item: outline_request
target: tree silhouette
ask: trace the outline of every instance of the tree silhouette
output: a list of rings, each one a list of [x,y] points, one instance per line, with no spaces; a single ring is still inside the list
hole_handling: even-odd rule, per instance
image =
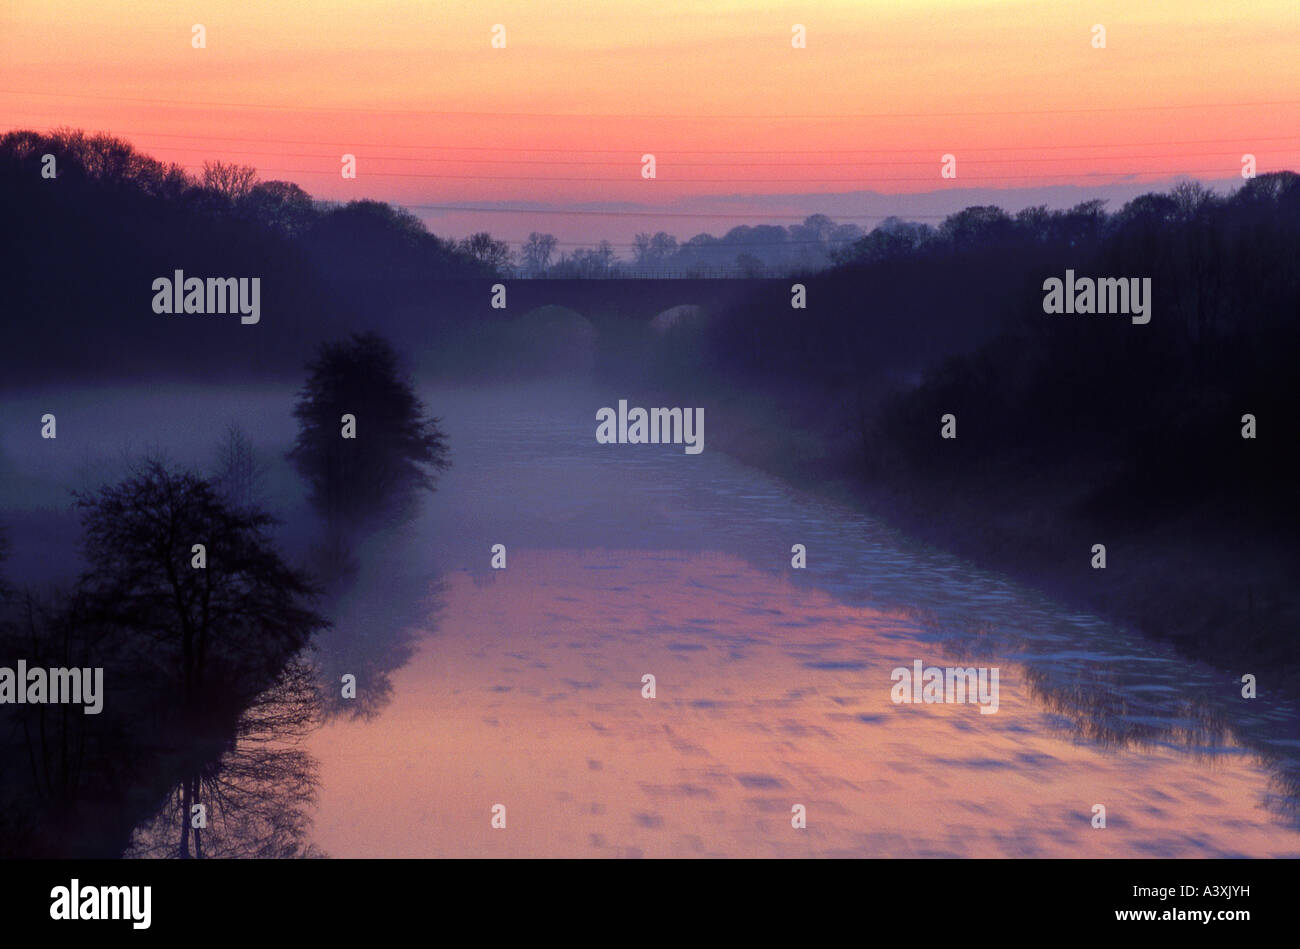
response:
[[[293,411],[301,428],[288,457],[309,484],[311,501],[334,528],[353,528],[377,519],[409,513],[421,489],[435,490],[437,472],[448,468],[446,439],[435,418],[426,418],[424,407],[408,381],[399,372],[397,356],[390,343],[375,333],[355,334],[347,341],[323,344],[315,361],[308,366],[309,378]],[[344,437],[344,415],[355,418],[355,437]]]
[[[558,243],[557,239],[554,235],[532,232],[523,247],[521,253],[524,266],[529,273],[539,274],[544,272],[550,264],[552,256]]]
[[[495,272],[502,272],[510,267],[513,255],[507,242],[494,239],[486,232],[478,232],[463,240],[457,245],[459,250],[466,255],[487,265]]]
[[[82,785],[87,759],[93,759],[96,749],[94,733],[100,723],[65,703],[57,705],[28,705],[15,710],[12,733],[23,752],[13,756],[13,778],[26,771],[31,794],[57,808],[68,806]],[[7,602],[1,593],[0,600],[7,608],[0,620],[0,654],[23,656],[32,667],[57,668],[83,668],[103,664],[92,660],[92,656],[103,655],[95,628],[57,593],[41,595],[26,589]]]
[[[178,696],[183,722],[203,717],[210,721],[244,708],[274,680],[290,656],[302,649],[327,622],[308,606],[318,593],[309,578],[283,562],[266,532],[276,519],[258,510],[232,508],[211,483],[190,472],[172,472],[155,460],[146,463],[124,482],[76,497],[83,514],[89,569],[77,591],[89,616],[111,636],[121,657],[132,653],[139,668],[156,670]],[[205,546],[206,566],[195,566],[195,544]]]
[[[135,829],[127,857],[231,858],[280,858],[324,856],[307,838],[318,785],[316,761],[299,745],[322,721],[312,670],[304,658],[298,656],[288,662],[278,678],[245,709],[224,752],[187,772],[168,793],[157,813]],[[203,821],[196,821],[196,805],[203,805]]]
[[[240,201],[240,211],[247,217],[283,234],[296,238],[310,226],[316,214],[311,196],[297,185],[283,180],[256,183]]]
[[[257,181],[257,173],[253,167],[217,161],[209,161],[204,163],[201,181],[204,187],[217,191],[234,201],[246,197],[252,190]]]
[[[213,482],[221,496],[235,507],[250,508],[257,504],[260,498],[267,469],[265,462],[261,460],[246,433],[236,424],[230,423],[217,447],[215,472]]]
[[[287,718],[266,704],[269,688],[304,675],[290,672],[314,633],[329,624],[308,605],[317,591],[304,575],[284,564],[266,532],[274,519],[259,510],[233,507],[211,482],[153,461],[134,466],[125,481],[75,496],[82,512],[88,568],[74,589],[37,594],[27,590],[0,600],[0,654],[24,656],[33,667],[103,669],[97,703],[104,713],[87,715],[74,704],[27,704],[0,719],[0,759],[13,766],[0,769],[0,851],[35,856],[116,856],[127,843],[132,829],[180,775],[202,774],[236,737],[244,737],[251,710],[258,710],[262,731],[285,729],[301,716]],[[204,544],[206,561],[195,562],[194,544]],[[301,771],[296,762],[284,757],[275,761]]]

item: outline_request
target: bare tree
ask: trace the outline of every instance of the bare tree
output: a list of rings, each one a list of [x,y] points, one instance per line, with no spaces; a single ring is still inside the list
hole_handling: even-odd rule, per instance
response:
[[[272,686],[258,696],[240,717],[233,748],[179,780],[154,818],[136,829],[126,857],[232,858],[283,858],[324,856],[307,838],[318,785],[316,761],[299,745],[322,721],[311,667],[302,656],[290,661]]]
[[[523,262],[530,272],[539,274],[545,272],[549,264],[558,242],[554,235],[531,232],[522,250]]]
[[[259,510],[232,508],[209,482],[190,472],[171,471],[157,461],[149,461],[121,483],[77,496],[86,535],[86,555],[91,568],[80,584],[79,597],[94,625],[108,630],[141,668],[157,670],[185,721],[219,717],[221,709],[240,709],[256,697],[291,655],[303,648],[327,621],[309,608],[318,591],[311,579],[283,562],[266,532],[276,519]]]
[[[457,245],[459,250],[500,272],[509,267],[513,256],[508,244],[503,241],[495,240],[486,232],[478,232],[463,240]]]
[[[240,427],[234,423],[230,423],[222,440],[217,447],[216,467],[213,482],[219,493],[235,507],[246,509],[258,505],[268,465],[258,457],[251,441]]]
[[[257,173],[254,167],[216,161],[205,162],[201,179],[203,187],[217,191],[234,201],[240,200],[249,194],[257,182]]]

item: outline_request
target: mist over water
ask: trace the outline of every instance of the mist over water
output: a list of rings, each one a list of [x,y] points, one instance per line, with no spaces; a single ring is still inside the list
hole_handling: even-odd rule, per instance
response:
[[[356,551],[353,581],[325,602],[333,625],[309,652],[326,708],[323,723],[293,745],[314,763],[311,782],[270,771],[297,798],[314,788],[298,834],[330,856],[1299,856],[1297,712],[1271,698],[1235,702],[1236,680],[1088,615],[1071,612],[998,576],[909,542],[865,513],[809,494],[709,449],[694,457],[673,445],[598,445],[596,409],[636,395],[586,382],[420,389],[448,435],[453,465],[414,521],[371,537]],[[65,493],[117,477],[124,453],[162,445],[173,462],[208,469],[223,426],[244,427],[265,463],[264,504],[286,521],[277,533],[292,560],[309,561],[320,538],[284,452],[293,438],[293,387],[199,389],[120,386],[6,397],[0,498],[17,552],[8,569],[16,582],[37,583],[76,574],[76,532]],[[970,704],[893,704],[890,671],[914,662],[1000,668],[1001,697],[995,715]],[[60,438],[34,448],[14,434],[45,411],[59,412]],[[346,709],[337,701],[339,674],[357,674],[358,705]],[[792,804],[808,808],[807,834],[788,832]],[[509,834],[492,830],[490,808],[507,805]],[[490,570],[490,547],[506,545],[508,569]],[[791,545],[807,546],[808,569],[790,569]],[[1097,803],[1108,810],[1105,833],[1089,826]],[[656,675],[657,697],[640,696],[644,673]]]

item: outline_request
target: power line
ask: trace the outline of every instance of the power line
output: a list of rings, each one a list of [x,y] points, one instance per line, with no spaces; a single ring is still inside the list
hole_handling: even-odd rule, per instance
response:
[[[527,112],[435,109],[403,109],[303,106],[180,100],[148,97],[112,96],[81,93],[56,93],[25,90],[0,89],[2,94],[173,105],[191,108],[221,108],[318,113],[377,114],[512,118],[557,118],[645,120],[742,120],[809,121],[896,118],[940,118],[1083,114],[1208,109],[1237,109],[1300,105],[1300,100],[1281,100],[1254,102],[1110,106],[1056,109],[870,113],[841,113],[796,115],[768,114],[689,113],[671,114],[626,114],[587,112]]]
[[[1166,171],[1120,171],[966,176],[962,179],[941,179],[936,175],[901,177],[873,178],[856,177],[842,178],[657,178],[653,180],[670,184],[787,184],[798,185],[821,184],[856,184],[861,188],[881,184],[904,182],[987,181],[1099,178],[1136,178],[1142,176],[1208,175],[1227,172],[1232,169],[1221,167],[1213,169],[1177,169]],[[404,172],[366,172],[366,178],[413,178],[431,180],[520,181],[541,184],[549,182],[621,183],[636,184],[640,175],[611,178],[596,178],[588,176],[543,176],[459,175]],[[258,168],[259,173],[298,175],[338,175],[338,169],[300,169]],[[189,165],[191,169],[201,170],[201,166]]]
[[[789,215],[753,213],[736,213],[721,211],[715,213],[693,212],[676,212],[595,210],[470,207],[432,204],[408,204],[401,206],[407,209],[432,210],[475,213],[543,214],[561,216],[665,217],[707,219],[748,219],[771,220],[787,219],[801,223],[809,214]],[[836,217],[836,221],[869,220],[881,220],[893,217],[903,217],[899,212],[884,214]],[[949,216],[937,214],[921,215],[906,215],[914,219],[929,219],[942,220]]]
[[[522,159],[439,158],[435,157],[367,155],[357,155],[367,161],[395,161],[487,165],[589,165],[632,168],[640,166],[637,161]],[[829,162],[747,162],[733,164],[722,162],[665,162],[661,152],[660,163],[678,167],[724,168],[729,167],[787,167],[791,168],[812,167],[934,165],[940,162],[938,158],[915,160],[860,160]],[[1003,164],[1017,162],[1108,161],[1202,157],[1236,155],[1236,150],[1170,154],[1036,157],[985,159],[961,159],[963,164]],[[258,155],[271,157],[312,158],[339,161],[339,153],[292,153],[258,150],[236,150],[222,149],[221,155]],[[189,152],[194,149],[165,146],[147,146],[151,152]],[[620,179],[590,179],[595,180],[624,180]]]
[[[975,147],[956,147],[951,144],[902,148],[818,149],[812,150],[752,149],[704,149],[660,148],[661,153],[673,155],[731,155],[746,154],[769,155],[887,154],[908,154],[926,152],[962,154],[1009,151],[1043,151],[1077,149],[1136,148],[1159,146],[1196,145],[1235,143],[1250,146],[1257,142],[1300,141],[1300,136],[1262,136],[1244,135],[1234,138],[1068,145],[1063,144]],[[269,144],[328,146],[344,148],[409,148],[472,152],[586,154],[636,154],[637,148],[563,148],[550,146],[524,147],[485,145],[464,145],[343,142],[215,135],[196,135],[126,130],[102,133],[112,135],[140,135],[153,137],[208,141],[214,140]],[[6,123],[11,129],[25,130],[31,127],[15,123]],[[66,125],[41,126],[48,133]],[[1078,158],[1102,157],[1085,155]]]

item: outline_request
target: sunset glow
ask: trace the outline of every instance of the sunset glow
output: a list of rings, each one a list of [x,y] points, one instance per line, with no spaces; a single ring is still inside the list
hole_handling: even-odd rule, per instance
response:
[[[263,177],[293,180],[323,198],[375,197],[411,204],[630,202],[664,207],[721,195],[906,194],[958,188],[1025,189],[1190,176],[1215,181],[1238,177],[1244,152],[1256,154],[1260,172],[1296,166],[1299,152],[1300,92],[1296,50],[1300,12],[1288,1],[1225,5],[1180,2],[1065,4],[947,0],[754,5],[608,2],[588,7],[543,8],[531,3],[361,3],[339,0],[310,4],[32,3],[9,4],[0,40],[0,99],[6,128],[68,125],[112,132],[161,159],[195,167],[214,157],[256,166]],[[344,182],[337,169],[344,152],[358,156],[359,178]],[[958,179],[939,179],[941,155],[957,156]],[[643,180],[640,162],[646,152],[656,155],[657,178]],[[807,48],[791,48],[793,25],[806,26]],[[191,26],[206,28],[206,49],[191,48]],[[491,30],[504,25],[507,48],[493,49]],[[1106,48],[1092,46],[1094,23],[1106,27]],[[734,211],[778,210],[741,201]]]

